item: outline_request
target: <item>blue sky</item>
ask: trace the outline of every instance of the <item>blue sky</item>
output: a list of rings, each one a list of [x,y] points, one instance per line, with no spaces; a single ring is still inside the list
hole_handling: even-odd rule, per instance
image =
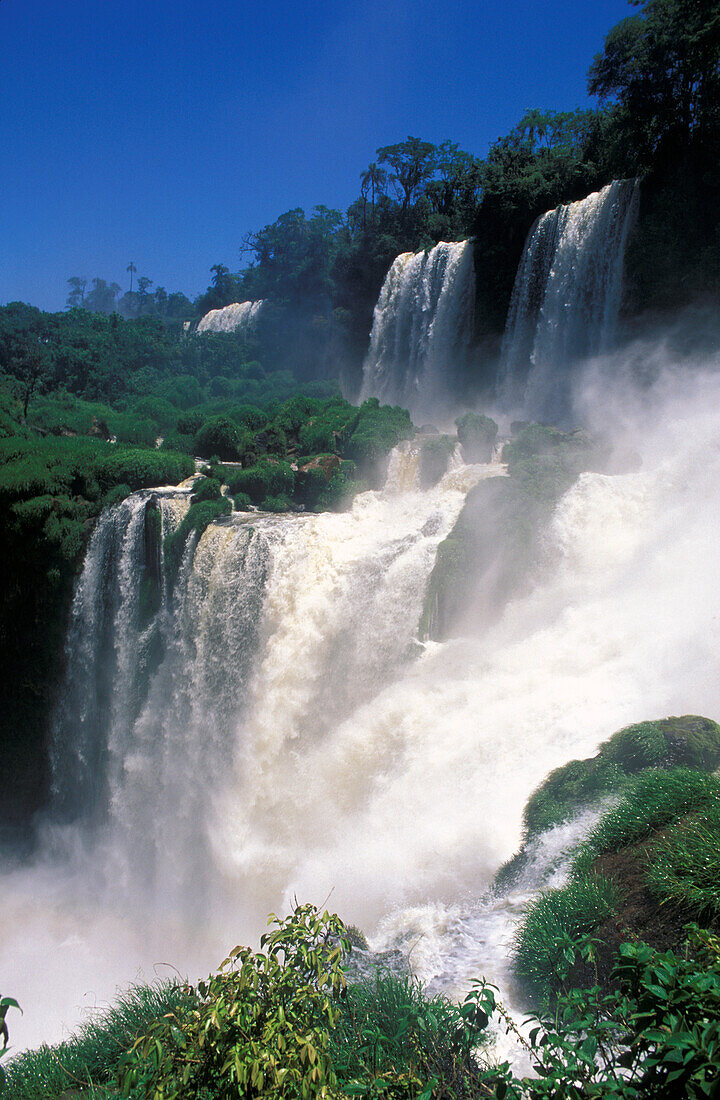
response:
[[[264,2],[173,0],[0,0],[0,150],[0,303],[21,299],[48,309],[64,308],[68,276],[103,277],[126,286],[129,260],[157,284],[194,295],[208,286],[210,265],[221,262],[237,271],[241,238],[295,206],[325,205],[345,209],[359,193],[359,174],[380,146],[414,136],[437,143],[448,138],[480,156],[531,107],[567,109],[586,104],[586,71],[611,25],[632,12],[625,0],[492,0],[424,0]]]

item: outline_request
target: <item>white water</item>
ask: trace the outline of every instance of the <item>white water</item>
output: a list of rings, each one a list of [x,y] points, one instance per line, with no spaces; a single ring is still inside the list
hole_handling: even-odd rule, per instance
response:
[[[198,323],[197,332],[225,332],[250,331],[256,322],[260,311],[264,304],[264,299],[234,303],[227,306],[209,311]]]
[[[416,422],[446,413],[454,407],[460,395],[469,346],[473,332],[475,285],[472,241],[454,243],[441,242],[429,251],[403,254],[397,257],[389,270],[375,308],[369,350],[364,364],[362,398],[376,396],[384,403],[398,404],[409,409]]]
[[[643,469],[620,477],[585,474],[560,503],[548,534],[559,563],[529,595],[512,603],[493,630],[443,643],[414,644],[423,593],[439,541],[449,532],[471,482],[503,467],[455,467],[436,488],[423,494],[412,487],[412,447],[396,457],[387,491],[361,495],[350,513],[279,517],[242,515],[211,529],[185,554],[175,600],[166,598],[152,626],[163,637],[164,658],[145,686],[139,676],[133,571],[122,566],[138,556],[140,493],[102,522],[91,547],[76,606],[76,651],[88,705],[94,688],[98,622],[112,622],[112,721],[103,725],[103,783],[93,787],[93,813],[73,818],[85,783],[80,765],[56,780],[70,790],[42,863],[3,876],[0,961],[3,989],[17,996],[26,1011],[12,1033],[17,1046],[55,1038],[77,1018],[78,1007],[112,996],[115,984],[166,961],[197,974],[215,965],[233,943],[254,940],[268,911],[285,908],[293,896],[330,905],[382,945],[415,943],[410,962],[436,986],[460,993],[479,972],[507,984],[507,944],[520,904],[537,888],[552,860],[538,858],[533,875],[505,900],[486,896],[493,873],[518,847],[523,803],[546,773],[570,758],[589,755],[614,729],[650,717],[693,712],[720,717],[720,512],[720,376],[693,374],[664,375],[650,393],[614,392],[602,407],[589,387],[586,415],[642,451]],[[96,608],[93,570],[111,545],[120,546],[111,572],[124,597]],[[70,723],[63,735],[65,765],[86,753],[88,725]],[[174,496],[160,494],[165,523],[176,523]],[[567,832],[544,841],[555,854],[569,839]]]
[[[611,350],[615,339],[621,295],[625,246],[636,215],[639,184],[636,180],[615,181],[579,202],[560,206],[539,218],[529,233],[513,291],[504,341],[499,379],[500,401],[507,407],[520,409],[525,417],[556,422],[567,416],[571,372],[583,358]]]

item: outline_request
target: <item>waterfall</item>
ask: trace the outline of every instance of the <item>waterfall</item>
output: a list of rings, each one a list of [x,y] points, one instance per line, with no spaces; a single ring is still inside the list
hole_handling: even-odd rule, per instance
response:
[[[201,318],[197,326],[197,333],[210,332],[241,332],[250,333],[256,323],[265,299],[259,300],[234,303],[218,309],[211,310]]]
[[[383,403],[398,404],[409,409],[415,421],[444,414],[451,410],[462,391],[463,372],[473,331],[475,284],[472,241],[440,243],[429,251],[402,254],[396,258],[387,275],[375,308],[369,349],[364,366],[362,397],[377,396]]]
[[[300,744],[321,744],[325,733],[392,678],[412,646],[437,543],[448,534],[470,486],[486,472],[479,466],[453,470],[433,494],[397,491],[361,494],[351,513],[283,516],[238,514],[188,538],[174,582],[164,565],[163,538],[175,531],[189,503],[188,491],[142,491],[104,513],[92,538],[75,595],[67,647],[68,675],[52,738],[53,796],[48,831],[57,847],[70,835],[94,846],[114,888],[187,914],[211,892],[213,877],[213,799],[240,760],[243,792],[235,797],[227,819],[237,821],[269,773],[278,798],[286,797],[279,779]],[[266,817],[256,826],[247,851],[272,821]],[[403,459],[399,448],[390,465]]]
[[[620,476],[585,473],[558,503],[545,534],[550,564],[533,589],[518,596],[492,626],[446,642],[417,643],[424,592],[441,542],[451,533],[469,489],[482,477],[501,475],[502,465],[464,466],[454,458],[439,485],[422,492],[414,483],[412,444],[390,459],[395,474],[384,491],[359,494],[348,513],[277,515],[237,513],[188,538],[174,582],[164,559],[162,534],[177,530],[189,495],[166,489],[137,493],[101,517],[78,582],[70,632],[65,699],[54,729],[54,802],[41,861],[2,875],[0,973],[26,1012],[15,1024],[15,1047],[57,1038],[91,989],[96,1000],[112,998],[116,984],[168,960],[195,978],[217,964],[234,942],[254,943],[269,911],[285,911],[293,898],[325,903],[367,932],[374,946],[412,946],[412,966],[435,987],[461,993],[480,973],[504,983],[508,938],[523,901],[535,892],[580,825],[553,834],[516,891],[504,899],[487,894],[496,871],[518,849],[525,800],[550,771],[571,759],[590,756],[615,729],[668,713],[720,715],[717,654],[720,649],[720,541],[718,422],[720,372],[696,375],[687,370],[632,399],[624,386],[587,417],[642,453],[643,468]]]
[[[506,407],[521,407],[524,415],[539,420],[562,421],[569,413],[569,375],[579,360],[610,350],[614,344],[621,296],[625,246],[636,215],[639,185],[637,180],[615,181],[579,202],[561,206],[541,216],[530,231],[514,285],[503,346],[499,383],[500,398]]]

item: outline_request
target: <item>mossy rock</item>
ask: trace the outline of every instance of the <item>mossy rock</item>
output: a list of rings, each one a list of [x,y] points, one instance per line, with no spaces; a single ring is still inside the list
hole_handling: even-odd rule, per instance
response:
[[[639,723],[623,728],[601,745],[595,757],[584,760],[574,760],[550,773],[528,801],[524,814],[526,836],[530,836],[570,818],[584,806],[607,794],[620,792],[630,777],[649,768],[684,766],[706,772],[715,771],[720,765],[720,725],[696,714]]]
[[[463,456],[466,462],[473,463],[489,463],[492,458],[494,448],[498,433],[498,426],[495,421],[485,415],[469,412],[456,419],[455,423],[457,428],[458,439],[462,447]]]
[[[437,484],[447,471],[449,459],[455,448],[457,441],[454,437],[446,435],[437,435],[423,440],[420,452],[420,481],[422,488],[430,488]]]

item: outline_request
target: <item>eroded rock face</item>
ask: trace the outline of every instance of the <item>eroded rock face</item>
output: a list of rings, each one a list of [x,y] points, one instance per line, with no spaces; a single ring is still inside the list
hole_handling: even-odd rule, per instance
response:
[[[340,469],[341,461],[337,455],[319,455],[298,469],[300,473],[306,473],[312,470],[321,470],[326,482],[329,482],[335,472]]]

